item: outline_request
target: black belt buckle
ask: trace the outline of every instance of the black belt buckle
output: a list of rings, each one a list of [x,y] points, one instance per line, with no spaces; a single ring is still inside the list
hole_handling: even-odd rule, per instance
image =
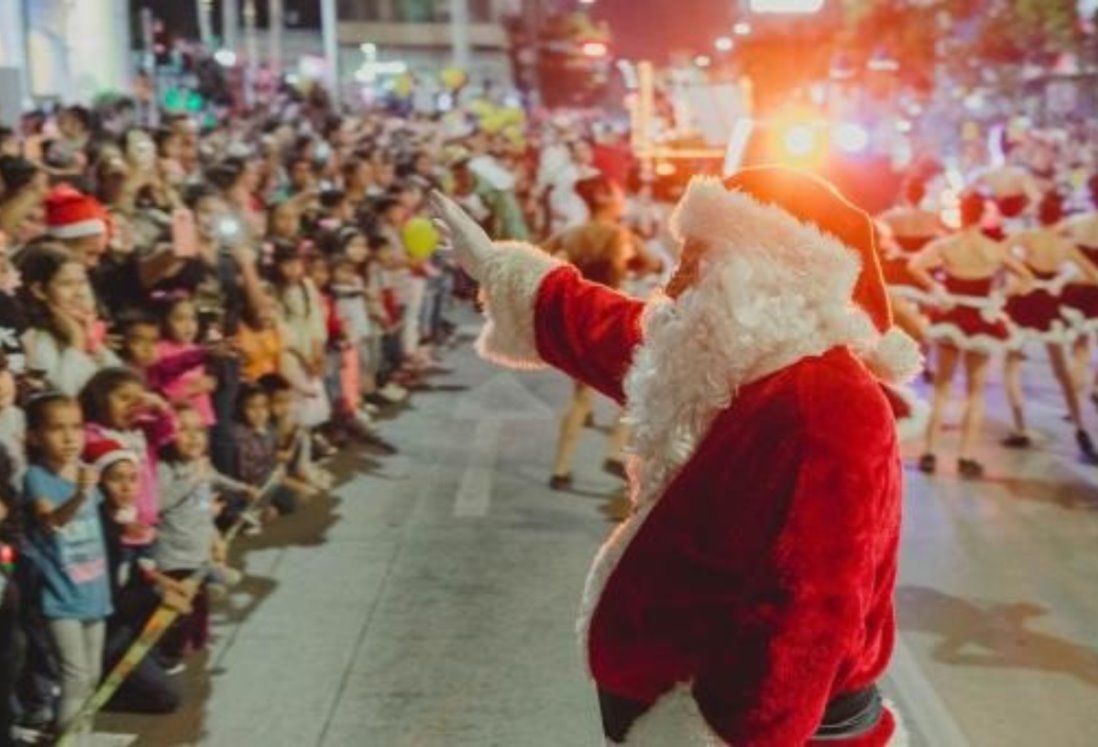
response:
[[[883,702],[878,687],[874,684],[860,690],[839,696],[829,702],[821,724],[812,738],[819,741],[834,741],[853,738],[861,735],[876,727],[880,720],[883,710]]]

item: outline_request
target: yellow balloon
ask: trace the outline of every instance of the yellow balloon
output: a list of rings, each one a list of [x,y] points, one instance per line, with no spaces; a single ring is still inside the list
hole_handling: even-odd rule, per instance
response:
[[[489,116],[495,111],[496,107],[490,102],[484,99],[478,99],[468,104],[468,108],[476,117],[483,119]]]
[[[506,125],[521,125],[525,123],[526,119],[526,113],[521,107],[511,106],[503,109],[501,115],[504,119]]]
[[[458,90],[466,84],[468,77],[463,69],[452,66],[443,69],[440,73],[440,79],[446,89],[452,91]]]
[[[525,134],[523,128],[517,125],[508,125],[503,131],[504,137],[514,146],[518,148],[525,148]]]
[[[414,87],[414,80],[411,74],[406,73],[399,76],[394,80],[392,90],[398,97],[405,98],[411,94]]]
[[[485,133],[493,135],[498,133],[504,129],[507,125],[506,117],[503,112],[496,111],[482,118],[480,124],[481,128]]]
[[[432,223],[424,217],[416,217],[408,221],[402,229],[402,240],[409,256],[413,259],[419,261],[425,260],[432,256],[438,247],[440,240],[440,236]]]

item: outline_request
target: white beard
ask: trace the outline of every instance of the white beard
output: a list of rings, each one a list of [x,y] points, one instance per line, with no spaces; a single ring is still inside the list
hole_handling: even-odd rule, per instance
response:
[[[789,266],[759,254],[716,252],[702,260],[698,282],[675,301],[658,295],[649,304],[644,317],[644,342],[637,350],[623,386],[627,399],[625,419],[631,430],[628,452],[633,514],[616,529],[597,555],[588,576],[577,627],[584,647],[590,619],[607,580],[647,516],[682,467],[688,462],[718,414],[730,406],[739,388],[805,358],[844,344],[858,350],[871,348],[878,335],[867,315],[850,301],[848,286],[841,282],[823,283],[814,281],[810,272],[789,270]]]

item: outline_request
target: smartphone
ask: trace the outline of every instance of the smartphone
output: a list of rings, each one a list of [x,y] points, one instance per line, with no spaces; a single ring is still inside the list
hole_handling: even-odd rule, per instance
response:
[[[174,210],[172,214],[171,228],[173,252],[177,258],[190,258],[196,256],[198,252],[197,238],[194,214],[190,209],[180,207]]]

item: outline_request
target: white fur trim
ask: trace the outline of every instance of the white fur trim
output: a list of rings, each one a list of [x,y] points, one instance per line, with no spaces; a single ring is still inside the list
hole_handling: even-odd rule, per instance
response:
[[[711,248],[766,256],[770,261],[784,264],[803,283],[812,283],[827,286],[843,298],[851,299],[861,265],[861,258],[856,251],[811,223],[801,221],[782,208],[761,202],[745,192],[726,189],[720,178],[695,177],[690,183],[684,196],[671,217],[671,231],[680,240],[692,238],[705,242]]]
[[[534,325],[534,309],[537,293],[543,279],[562,264],[534,246],[516,242],[495,243],[495,248],[483,265],[481,286],[486,298],[486,323],[476,343],[476,351],[484,359],[505,367],[522,370],[529,370],[546,367],[537,352]]]
[[[725,744],[707,725],[698,708],[688,685],[680,684],[657,700],[650,710],[637,719],[627,735],[624,744],[630,747],[717,747]],[[606,741],[606,747],[613,747],[614,743]]]
[[[1062,313],[1065,318],[1079,335],[1083,335],[1098,331],[1098,318],[1090,318],[1077,308],[1066,306],[1062,308]]]
[[[893,701],[885,699],[883,704],[892,715],[895,723],[895,730],[889,741],[888,747],[909,747],[910,741],[910,736],[903,719],[901,713]]]
[[[105,222],[99,219],[90,219],[51,227],[48,230],[49,235],[58,239],[74,239],[90,236],[103,235],[106,231],[106,226]]]
[[[929,404],[921,398],[909,387],[890,387],[890,391],[902,400],[908,408],[909,412],[907,416],[898,418],[896,424],[897,437],[901,442],[910,440],[925,435],[927,424],[929,420],[930,408]]]
[[[886,383],[895,384],[907,383],[920,373],[924,363],[923,356],[916,341],[897,327],[893,327],[878,339],[873,347],[861,355],[862,360],[874,375]]]
[[[934,342],[952,346],[962,351],[982,353],[988,355],[1010,351],[1017,348],[1017,342],[1013,331],[1009,332],[1007,337],[1003,338],[983,333],[972,335],[968,334],[958,326],[950,322],[941,322],[930,325],[926,330],[926,337]]]

